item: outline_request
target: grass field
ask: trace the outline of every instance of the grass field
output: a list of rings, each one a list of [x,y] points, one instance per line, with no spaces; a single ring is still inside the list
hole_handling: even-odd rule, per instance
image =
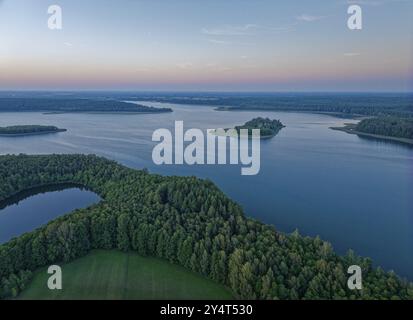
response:
[[[46,268],[42,269],[35,273],[33,280],[18,298],[20,299],[84,299],[88,300],[93,299],[231,299],[232,295],[228,289],[212,281],[178,266],[156,258],[143,257],[133,253],[124,253],[117,251],[110,251],[96,250],[87,256],[70,263],[62,265],[62,279],[63,289],[51,291],[47,287],[47,282],[49,275]]]

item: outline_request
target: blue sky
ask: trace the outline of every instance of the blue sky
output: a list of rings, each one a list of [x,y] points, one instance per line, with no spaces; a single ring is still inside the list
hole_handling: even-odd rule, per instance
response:
[[[339,0],[287,1],[265,0],[167,0],[87,0],[0,0],[0,89],[70,89],[170,90],[279,91],[413,91],[413,0],[365,0],[355,1]],[[347,28],[347,7],[356,2],[363,8],[363,31],[352,31]],[[47,26],[47,7],[53,4],[60,5],[63,11],[63,30],[49,30]]]

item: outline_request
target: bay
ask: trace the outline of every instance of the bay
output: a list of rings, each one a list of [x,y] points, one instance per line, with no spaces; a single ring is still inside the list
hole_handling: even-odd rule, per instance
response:
[[[84,208],[95,203],[99,202],[100,198],[93,192],[83,189],[78,186],[68,184],[40,187],[24,191],[0,203],[0,244],[8,241],[26,232],[32,231],[37,228],[60,216],[71,212],[76,209]]]

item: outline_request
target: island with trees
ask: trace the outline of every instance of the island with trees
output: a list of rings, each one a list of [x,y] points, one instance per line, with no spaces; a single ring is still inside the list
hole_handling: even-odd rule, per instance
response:
[[[62,129],[55,126],[35,125],[16,125],[18,126],[14,126],[0,127],[0,137],[3,136],[7,137],[12,136],[19,136],[36,135],[63,132],[67,131],[67,129]]]
[[[264,224],[247,217],[240,206],[229,198],[210,181],[192,177],[173,177],[151,174],[144,170],[134,170],[95,155],[32,155],[0,155],[0,201],[26,189],[36,186],[60,183],[77,183],[95,192],[102,198],[101,202],[58,218],[32,232],[26,233],[0,246],[0,298],[18,297],[30,285],[34,274],[40,269],[57,263],[66,264],[94,254],[95,250],[118,250],[126,253],[133,252],[143,257],[156,257],[177,265],[210,279],[228,288],[235,298],[246,299],[413,299],[413,284],[400,278],[393,272],[388,272],[373,266],[370,258],[363,258],[350,251],[344,256],[338,255],[329,243],[317,237],[313,238],[301,236],[298,232],[286,234],[277,231],[273,226]],[[347,270],[352,264],[362,268],[363,290],[350,290],[347,284],[348,276]],[[90,272],[86,265],[80,264],[79,274]]]
[[[413,144],[413,118],[403,118],[391,116],[384,116],[380,117],[368,118],[362,120],[356,124],[347,124],[343,127],[333,127],[330,129],[343,131],[352,134],[395,141],[409,144]]]
[[[239,138],[241,133],[242,128],[248,130],[248,136],[251,137],[253,129],[260,129],[260,139],[269,139],[277,135],[281,129],[285,127],[280,120],[272,120],[268,118],[257,117],[247,122],[243,125],[234,127],[234,130]],[[211,134],[218,135],[222,135],[222,131],[221,133],[218,128],[210,131]],[[231,132],[230,129],[225,129],[224,136],[231,136]]]
[[[0,112],[32,112],[55,113],[122,113],[131,114],[154,113],[159,113],[172,112],[172,109],[168,108],[156,108],[128,102],[118,101],[113,99],[93,98],[69,98],[55,97],[51,98],[37,97],[0,97]]]

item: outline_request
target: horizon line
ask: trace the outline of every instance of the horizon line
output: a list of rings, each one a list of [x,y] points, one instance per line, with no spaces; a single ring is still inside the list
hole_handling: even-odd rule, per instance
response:
[[[264,94],[296,93],[304,93],[308,94],[313,93],[315,94],[320,93],[342,93],[340,94],[351,93],[353,94],[358,93],[378,93],[389,94],[393,93],[404,94],[413,94],[413,91],[399,90],[389,91],[379,90],[339,90],[290,90],[292,91],[285,90],[275,91],[265,90],[261,91],[257,90],[186,90],[159,90],[155,89],[151,90],[119,89],[0,89],[0,93],[17,93],[21,92],[32,93],[86,93],[100,92],[117,93],[157,93],[202,93],[225,94],[237,93]]]

